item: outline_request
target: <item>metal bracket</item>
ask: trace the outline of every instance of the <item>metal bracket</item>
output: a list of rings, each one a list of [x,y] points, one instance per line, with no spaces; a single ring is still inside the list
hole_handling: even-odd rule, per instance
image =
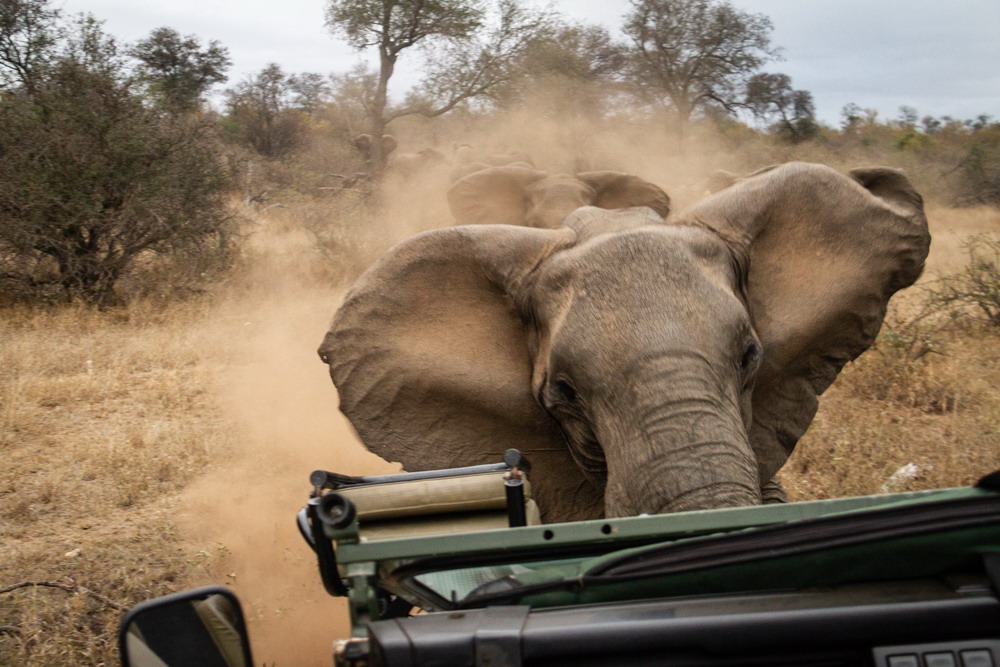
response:
[[[351,616],[352,632],[352,637],[367,636],[366,623],[379,620],[378,582],[376,576],[376,564],[372,562],[349,563],[346,567],[346,577],[350,583],[348,595]]]

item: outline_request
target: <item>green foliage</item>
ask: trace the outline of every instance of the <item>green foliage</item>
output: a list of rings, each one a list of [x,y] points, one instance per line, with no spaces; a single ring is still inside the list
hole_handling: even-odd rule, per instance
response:
[[[360,50],[377,45],[383,53],[394,58],[402,51],[423,41],[436,38],[455,39],[465,38],[480,27],[483,19],[483,9],[477,1],[464,0],[329,0],[326,9],[326,24],[332,32],[343,34],[351,46]]]
[[[57,23],[60,12],[49,5],[49,0],[4,0],[0,5],[0,87],[7,89],[18,87],[30,88],[38,70],[46,66],[52,54],[52,50],[62,34]]]
[[[634,44],[632,77],[643,93],[673,109],[681,123],[687,122],[695,110],[719,107],[732,111],[741,105],[747,80],[765,64],[777,56],[777,50],[770,45],[771,22],[765,15],[742,12],[723,0],[632,0],[632,10],[625,18],[623,30]]]
[[[288,156],[304,144],[304,114],[294,107],[297,99],[292,83],[294,79],[285,73],[279,65],[273,63],[227,92],[228,120],[225,127],[242,142],[248,145],[261,156],[272,159]]]
[[[174,112],[187,112],[197,109],[203,96],[212,85],[226,81],[225,72],[231,64],[227,49],[214,39],[203,49],[194,35],[183,36],[171,28],[162,27],[153,31],[149,37],[136,43],[129,53],[140,62],[139,73],[154,97],[160,100],[165,108]]]
[[[819,135],[819,126],[815,118],[815,107],[811,93],[804,90],[793,90],[790,77],[784,74],[774,73],[763,73],[752,76],[747,84],[745,103],[757,118],[772,123],[772,131],[794,144],[814,138]]]
[[[211,125],[203,117],[163,115],[145,103],[125,69],[114,40],[104,34],[97,22],[86,16],[70,29],[50,25],[53,35],[60,29],[66,38],[52,43],[40,66],[28,70],[33,78],[0,91],[0,248],[0,276],[5,293],[32,298],[80,298],[89,303],[103,305],[118,303],[117,283],[132,270],[158,256],[200,255],[225,256],[232,238],[231,217],[225,203],[228,184]]]

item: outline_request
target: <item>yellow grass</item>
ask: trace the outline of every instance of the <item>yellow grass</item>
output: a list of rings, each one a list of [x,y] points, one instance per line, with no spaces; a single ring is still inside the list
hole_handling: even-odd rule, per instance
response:
[[[834,384],[822,397],[818,415],[781,473],[788,492],[798,500],[960,486],[974,483],[979,477],[1000,467],[1000,332],[970,328],[935,330],[930,323],[909,324],[925,299],[922,289],[939,277],[960,271],[969,260],[962,247],[968,237],[982,233],[1000,237],[1000,212],[988,209],[949,209],[932,204],[926,207],[933,241],[925,273],[918,285],[895,296],[877,345],[845,368]],[[913,361],[913,349],[901,349],[891,336],[912,334],[926,335],[930,352]],[[907,464],[915,464],[918,471],[914,478],[897,482],[889,478]]]
[[[25,586],[0,594],[0,624],[15,628],[0,633],[0,664],[39,665],[117,664],[116,631],[121,609],[146,598],[206,583],[228,584],[244,599],[258,664],[330,665],[330,641],[346,631],[343,603],[324,594],[312,556],[294,529],[294,514],[307,498],[309,471],[322,467],[356,475],[396,469],[365,452],[337,410],[334,390],[315,352],[340,296],[339,279],[352,275],[384,247],[415,230],[447,223],[440,198],[408,203],[421,211],[415,226],[406,222],[407,205],[391,206],[383,227],[371,230],[361,218],[340,221],[341,254],[318,254],[302,224],[337,215],[332,204],[310,202],[258,215],[240,278],[194,302],[169,304],[139,303],[121,311],[98,312],[72,307],[4,310],[0,321],[0,587],[32,582],[55,583],[65,588]],[[786,467],[783,480],[794,499],[877,493],[898,468],[915,462],[920,474],[890,490],[963,485],[1000,466],[1000,336],[975,329],[937,333],[936,351],[912,363],[884,341],[849,367],[823,399],[817,419]],[[973,233],[1000,233],[1000,214],[986,210],[953,210],[930,206],[934,243],[928,274],[952,272],[963,267],[962,241]],[[902,328],[920,294],[912,290],[900,300],[890,323]]]

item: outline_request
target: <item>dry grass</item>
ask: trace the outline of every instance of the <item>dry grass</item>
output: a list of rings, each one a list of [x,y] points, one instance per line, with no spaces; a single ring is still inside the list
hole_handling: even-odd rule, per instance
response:
[[[798,500],[970,485],[987,473],[1000,468],[1000,332],[960,321],[955,323],[942,313],[925,313],[926,291],[938,278],[960,271],[969,261],[963,247],[967,238],[983,234],[1000,238],[1000,213],[987,209],[947,209],[932,205],[927,208],[933,239],[925,275],[916,286],[896,296],[876,345],[845,369],[822,398],[818,415],[781,473],[789,495]],[[891,476],[911,463],[914,474],[898,479]]]
[[[330,665],[330,642],[347,627],[343,603],[328,597],[319,582],[314,560],[294,527],[294,514],[308,497],[308,472],[320,467],[358,474],[396,470],[363,450],[337,412],[335,392],[315,352],[339,298],[335,280],[349,269],[330,266],[301,227],[288,226],[286,208],[256,218],[242,274],[233,283],[195,301],[162,307],[153,302],[137,303],[124,310],[99,312],[73,307],[5,310],[0,325],[0,483],[0,590],[29,582],[62,586],[22,586],[0,593],[0,664],[39,665],[118,664],[116,633],[122,609],[144,599],[207,583],[227,584],[244,599],[258,660],[286,665]]]
[[[324,594],[311,555],[294,529],[293,514],[306,501],[308,472],[319,467],[350,473],[387,472],[392,467],[365,453],[338,412],[332,384],[314,353],[339,298],[339,286],[391,243],[415,231],[449,223],[441,187],[410,190],[398,201],[385,201],[379,217],[364,216],[345,198],[292,202],[255,215],[242,272],[227,285],[186,304],[137,303],[122,311],[96,312],[71,307],[4,310],[0,324],[0,588],[24,582],[55,582],[71,589],[28,586],[0,594],[0,625],[16,628],[0,633],[0,664],[38,665],[117,664],[115,637],[121,609],[145,598],[209,582],[230,585],[246,603],[257,661],[282,665],[330,665],[330,641],[345,631],[344,607]],[[921,472],[890,490],[963,485],[1000,466],[1000,336],[994,331],[910,324],[922,296],[913,289],[895,304],[891,332],[849,368],[823,398],[817,419],[784,471],[785,484],[795,499],[878,493],[895,470],[914,462]],[[588,135],[567,124],[562,143],[593,152],[597,168],[620,168],[649,175],[674,193],[679,204],[699,196],[697,180],[716,166],[742,170],[707,150],[695,165],[651,161],[651,151],[638,153],[647,164],[624,158],[614,136]],[[985,209],[956,211],[931,206],[933,246],[927,280],[964,267],[961,243],[973,233],[1000,234],[1000,214]],[[911,340],[929,337],[933,351],[913,360]],[[518,130],[546,150],[540,129],[524,123]],[[545,166],[554,170],[571,162],[565,156]]]
[[[101,313],[75,308],[6,311],[0,327],[0,449],[5,464],[0,472],[0,586],[28,581],[73,582],[125,605],[182,586],[189,572],[199,567],[198,559],[181,551],[171,510],[181,489],[216,463],[230,445],[224,423],[210,396],[214,378],[229,362],[225,347],[199,327],[206,314],[203,306],[186,305],[163,312],[138,306],[126,312]],[[57,588],[23,588],[0,597],[0,619],[18,630],[0,637],[0,664],[115,664],[115,630],[121,612],[95,598]]]

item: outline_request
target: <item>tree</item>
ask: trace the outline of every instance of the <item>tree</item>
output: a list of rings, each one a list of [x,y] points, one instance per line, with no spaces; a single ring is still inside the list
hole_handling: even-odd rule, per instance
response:
[[[531,75],[540,76],[551,73],[588,82],[615,80],[622,76],[627,60],[627,53],[624,45],[614,41],[607,29],[598,25],[573,24],[559,27],[549,36],[535,40],[529,47],[524,59],[524,67]]]
[[[315,114],[321,104],[329,98],[332,92],[330,81],[319,73],[306,72],[295,75],[291,75],[288,79],[288,87],[293,96],[292,106],[309,114]]]
[[[230,216],[226,203],[228,181],[214,144],[214,130],[206,120],[165,115],[147,106],[124,69],[115,40],[102,33],[99,23],[85,16],[64,39],[52,41],[40,58],[46,66],[27,69],[30,77],[20,85],[0,90],[0,249],[0,277],[6,287],[29,294],[51,293],[53,286],[65,297],[78,297],[92,304],[106,305],[117,302],[116,284],[141,258],[227,249],[230,239]],[[53,35],[63,28],[49,25]]]
[[[542,98],[555,116],[575,115],[587,111],[599,114],[623,78],[627,62],[627,45],[615,41],[604,27],[596,25],[570,24],[553,28],[550,34],[539,36],[528,45],[518,63],[521,75],[502,88],[502,104],[517,104],[534,91],[542,91]]]
[[[61,12],[49,6],[49,0],[3,0],[0,4],[0,86],[7,90],[15,88],[31,89],[41,68],[45,66],[51,57],[53,48],[60,37],[58,21]]]
[[[907,105],[899,106],[899,116],[895,124],[902,129],[912,131],[916,129],[919,120],[919,116],[916,109]]]
[[[778,51],[770,45],[771,22],[766,16],[740,11],[724,0],[631,0],[632,10],[626,15],[623,30],[632,41],[633,76],[641,95],[660,102],[672,110],[677,120],[677,130],[682,138],[684,128],[696,110],[717,107],[733,112],[742,105],[746,81],[767,62],[777,57]]]
[[[845,105],[841,111],[841,123],[842,131],[846,132],[855,131],[865,118],[865,110],[861,108],[858,104],[852,102]]]
[[[376,47],[379,57],[378,76],[370,96],[363,100],[371,136],[382,137],[389,122],[406,115],[417,114],[432,117],[447,113],[466,100],[485,96],[513,76],[512,65],[534,37],[548,26],[547,16],[527,10],[515,0],[499,0],[495,24],[492,28],[487,25],[487,12],[481,0],[328,0],[325,23],[332,33],[344,35],[351,46],[359,50]],[[425,79],[403,108],[389,110],[389,84],[401,54],[416,45],[432,53],[425,59],[428,65]],[[381,147],[375,142],[372,153],[372,174],[378,177],[385,165]]]
[[[990,117],[984,114],[971,121],[966,121],[966,126],[970,130],[966,152],[955,173],[959,176],[956,203],[963,206],[980,205],[989,205],[1000,208],[1000,123],[990,121]],[[998,285],[995,281],[993,285],[995,295],[999,294]]]
[[[303,115],[295,106],[296,94],[292,87],[293,78],[286,74],[279,65],[272,63],[260,71],[249,77],[227,92],[227,106],[230,123],[236,134],[262,156],[273,159],[288,155],[299,147],[303,140]]]
[[[175,112],[184,112],[196,109],[209,88],[213,85],[227,81],[226,71],[232,64],[227,49],[214,39],[203,48],[194,35],[183,37],[172,28],[162,27],[153,31],[149,37],[136,43],[129,53],[140,62],[139,72],[154,96],[161,100],[166,108]]]
[[[815,107],[811,93],[804,90],[794,90],[788,75],[777,73],[762,73],[752,76],[747,85],[746,104],[756,118],[772,123],[775,130],[794,144],[813,138],[819,133],[819,127],[815,118]]]

